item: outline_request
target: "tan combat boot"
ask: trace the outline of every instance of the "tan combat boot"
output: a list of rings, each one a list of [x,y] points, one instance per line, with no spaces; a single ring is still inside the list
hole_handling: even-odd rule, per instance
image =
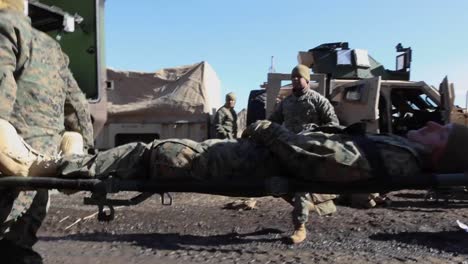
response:
[[[296,227],[294,232],[289,238],[291,243],[296,244],[298,244],[302,242],[306,239],[307,232],[305,226],[305,224],[301,224]]]
[[[84,155],[84,143],[82,135],[77,132],[72,132],[69,131],[65,132],[62,138],[60,146],[60,151],[63,156],[69,155],[72,154],[80,155]]]
[[[0,119],[0,171],[2,176],[53,176],[56,172],[56,160],[55,160],[36,151],[23,140],[17,133],[14,127],[7,121],[3,119]]]
[[[80,133],[67,131],[62,137],[59,151],[61,152],[58,157],[50,158],[52,157],[46,157],[42,155],[37,155],[36,159],[31,163],[29,169],[28,176],[47,177],[56,176],[57,172],[57,168],[58,162],[61,156],[72,155],[72,154],[79,155],[84,155],[84,142],[83,138]]]

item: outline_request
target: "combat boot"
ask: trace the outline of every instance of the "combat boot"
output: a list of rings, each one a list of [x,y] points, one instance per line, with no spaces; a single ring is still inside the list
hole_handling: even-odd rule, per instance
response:
[[[2,175],[15,176],[51,176],[55,174],[57,160],[42,154],[36,151],[23,140],[17,133],[14,127],[6,120],[0,119],[0,171]]]
[[[302,242],[306,239],[307,232],[305,226],[305,224],[301,224],[297,226],[296,227],[294,232],[289,238],[291,243],[296,244],[298,244]]]
[[[29,152],[37,156],[33,157],[33,161],[29,167],[28,176],[35,176],[39,177],[54,176],[57,174],[57,167],[61,155],[62,156],[71,155],[84,155],[84,142],[83,138],[80,133],[68,131],[62,136],[59,152],[60,150],[60,155],[59,157],[48,157],[43,155],[39,155],[37,151],[32,150]]]
[[[70,154],[79,155],[84,155],[84,141],[82,135],[77,132],[74,132],[66,131],[62,137],[62,138],[60,146],[60,151],[63,156],[70,155]]]

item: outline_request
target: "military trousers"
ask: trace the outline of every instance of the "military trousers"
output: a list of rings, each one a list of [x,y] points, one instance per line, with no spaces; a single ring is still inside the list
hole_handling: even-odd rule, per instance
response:
[[[71,155],[63,157],[58,167],[59,173],[66,178],[98,178],[103,179],[111,176],[121,179],[132,179],[136,180],[141,179],[167,178],[174,179],[188,179],[192,177],[193,161],[198,151],[198,143],[190,140],[156,140],[150,144],[142,143],[132,143],[120,146],[92,155]]]

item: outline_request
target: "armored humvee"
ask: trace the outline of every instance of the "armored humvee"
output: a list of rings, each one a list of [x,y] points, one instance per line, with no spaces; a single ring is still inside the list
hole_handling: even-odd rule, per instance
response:
[[[467,118],[460,109],[454,109],[454,86],[448,82],[447,77],[442,81],[438,90],[423,81],[410,81],[411,56],[412,52],[411,48],[404,48],[401,44],[397,44],[396,70],[388,70],[368,54],[367,50],[357,49],[350,49],[347,42],[322,44],[305,52],[298,52],[298,63],[306,65],[312,69],[311,80],[311,86],[331,101],[342,125],[349,125],[356,122],[366,122],[368,132],[381,133],[391,133],[401,135],[405,135],[408,130],[419,128],[429,121],[434,121],[442,124],[454,120],[465,123]],[[291,85],[281,86],[282,81],[290,80],[290,74],[269,73],[267,82],[262,86],[265,90],[256,90],[250,93],[249,103],[248,114],[248,122],[253,122],[256,117],[269,116],[274,110],[276,105],[282,98],[291,93]],[[265,107],[258,106],[264,102]]]

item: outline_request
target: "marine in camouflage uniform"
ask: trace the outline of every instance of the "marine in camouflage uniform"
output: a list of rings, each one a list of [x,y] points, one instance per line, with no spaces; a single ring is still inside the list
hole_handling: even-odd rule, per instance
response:
[[[36,150],[47,155],[56,155],[65,130],[75,131],[83,135],[85,145],[90,148],[93,144],[93,137],[92,126],[87,101],[68,68],[68,57],[62,52],[58,43],[46,34],[32,28],[30,19],[19,10],[8,9],[0,10],[0,118],[5,120],[12,124],[23,139]],[[16,245],[29,250],[37,240],[36,233],[46,215],[48,200],[48,190],[43,190],[16,193],[1,190],[0,199],[0,227],[2,242]],[[3,2],[21,2],[22,7],[23,0],[0,1]]]
[[[299,133],[317,126],[338,125],[339,121],[330,102],[324,97],[317,92],[311,89],[309,85],[310,79],[310,69],[304,65],[298,65],[291,71],[291,79],[293,83],[293,93],[280,102],[277,108],[269,118],[270,121],[282,124],[288,129],[295,133]],[[292,213],[294,226],[296,230],[301,229],[305,235],[305,228],[304,224],[308,221],[309,212],[312,208],[320,215],[327,215],[336,212],[336,208],[333,201],[336,195],[330,194],[311,194],[302,192],[294,194],[294,197],[285,197],[285,200],[292,204],[294,208]],[[304,240],[295,237],[291,240]]]
[[[421,182],[428,181],[423,172],[452,173],[466,171],[468,162],[467,148],[468,138],[468,128],[461,125],[451,127],[447,142],[439,131],[430,130],[426,127],[408,134],[408,139],[393,135],[370,135],[350,133],[338,128],[338,132],[330,133],[315,131],[298,134],[293,133],[279,125],[268,121],[258,121],[248,127],[244,133],[249,137],[236,140],[209,140],[202,142],[181,139],[157,140],[150,144],[136,143],[125,145],[92,155],[74,155],[64,156],[58,163],[58,173],[67,178],[75,178],[94,177],[103,179],[110,176],[123,179],[164,181],[165,180],[198,180],[202,181],[242,179],[263,178],[278,176],[294,178],[307,182],[335,184],[348,183],[383,183]],[[379,167],[375,165],[376,157],[380,157]],[[448,127],[436,125],[443,129]]]
[[[309,132],[305,134],[294,134],[280,125],[266,121],[259,121],[249,126],[246,133],[250,137],[245,139],[227,140],[212,139],[201,142],[183,139],[156,140],[150,144],[138,143],[131,143],[92,155],[71,155],[63,157],[59,162],[59,174],[66,178],[77,178],[94,177],[103,179],[111,176],[122,179],[148,180],[183,179],[196,179],[200,181],[263,178],[278,176],[289,177],[307,181],[330,183],[347,183],[367,180],[375,176],[369,158],[356,141],[356,136],[341,133],[335,134],[320,132]],[[422,145],[398,136],[368,135],[366,137],[373,145],[382,158],[384,168],[389,179],[410,178],[420,174],[430,163],[430,150]]]
[[[317,92],[309,88],[304,94],[298,97],[292,94],[285,98],[278,106],[268,119],[273,122],[280,124],[284,124],[284,126],[293,132],[298,133],[304,130],[311,129],[316,126],[333,125],[338,125],[339,123],[338,119],[330,102],[324,97]]]
[[[214,125],[216,136],[216,138],[221,139],[232,139],[237,137],[237,115],[234,109],[235,104],[236,100],[236,97],[234,93],[228,93],[226,96],[226,100],[225,105],[218,109],[215,115],[214,120]]]
[[[355,140],[354,135],[317,132],[309,132],[305,134],[295,134],[277,124],[266,121],[259,121],[250,126],[247,132],[249,139],[225,140],[212,139],[201,142],[183,139],[156,140],[149,144],[139,143],[131,143],[92,155],[72,155],[63,157],[59,163],[59,174],[67,178],[82,178],[87,177],[106,178],[112,176],[122,179],[171,179],[226,180],[244,178],[267,178],[275,176],[284,176],[306,180],[342,183],[359,181],[373,177],[370,162]],[[423,146],[398,136],[367,135],[368,139],[374,143],[383,160],[385,169],[389,177],[413,177],[421,172],[428,160],[429,151]]]

